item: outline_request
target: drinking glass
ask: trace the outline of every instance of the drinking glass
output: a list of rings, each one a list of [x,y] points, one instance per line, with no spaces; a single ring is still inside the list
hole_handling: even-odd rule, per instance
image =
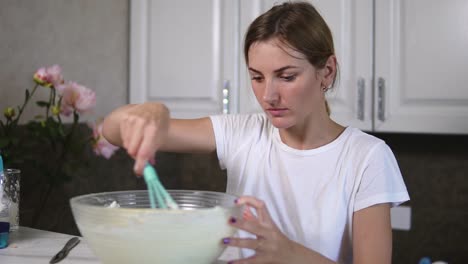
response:
[[[10,231],[16,231],[19,226],[19,214],[20,192],[20,181],[21,171],[18,169],[4,169],[4,183],[3,187],[4,189],[4,193],[10,202],[9,210],[10,224]]]

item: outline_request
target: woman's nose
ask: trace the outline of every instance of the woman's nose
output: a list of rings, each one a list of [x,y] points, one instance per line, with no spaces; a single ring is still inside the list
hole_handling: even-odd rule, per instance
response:
[[[275,83],[272,81],[268,82],[266,82],[264,91],[263,98],[262,99],[266,102],[270,104],[274,104],[278,102],[279,98],[278,90]]]

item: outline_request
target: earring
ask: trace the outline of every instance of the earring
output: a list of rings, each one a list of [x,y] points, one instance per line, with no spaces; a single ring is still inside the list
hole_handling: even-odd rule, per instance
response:
[[[326,86],[323,86],[322,88],[323,92],[327,92],[328,89],[330,89]]]

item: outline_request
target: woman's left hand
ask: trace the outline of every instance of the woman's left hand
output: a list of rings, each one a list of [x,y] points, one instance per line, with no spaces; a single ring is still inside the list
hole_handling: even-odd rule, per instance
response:
[[[238,238],[232,237],[223,239],[223,243],[233,247],[248,248],[256,251],[255,255],[248,258],[228,262],[231,264],[276,263],[287,263],[292,260],[294,248],[296,243],[287,238],[279,229],[273,221],[264,202],[254,197],[248,196],[238,198],[237,205],[245,205],[242,219],[231,218],[229,222],[232,226],[256,235],[257,239],[247,238]],[[257,217],[250,211],[251,208],[256,209]]]

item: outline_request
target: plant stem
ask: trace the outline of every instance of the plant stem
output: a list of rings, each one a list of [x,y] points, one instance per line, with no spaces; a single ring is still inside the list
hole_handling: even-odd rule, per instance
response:
[[[4,132],[6,137],[8,137],[10,135],[11,125],[12,121],[8,119],[7,118],[6,123],[4,127]]]
[[[67,146],[69,142],[72,138],[72,136],[76,128],[79,121],[79,114],[78,114],[75,109],[73,112],[73,121],[72,126],[69,133],[66,136],[64,145]]]
[[[55,105],[56,94],[56,91],[54,87],[52,90],[52,101]]]
[[[33,89],[31,93],[26,97],[24,102],[22,106],[21,106],[17,117],[14,119],[12,123],[16,124],[14,125],[18,124],[20,118],[25,108],[25,107],[34,94],[36,90],[39,85],[40,84],[36,84]]]
[[[48,119],[49,115],[50,106],[53,104],[54,94],[55,90],[54,88],[50,88],[51,90],[49,94],[49,101],[47,106],[46,107],[46,120]]]

